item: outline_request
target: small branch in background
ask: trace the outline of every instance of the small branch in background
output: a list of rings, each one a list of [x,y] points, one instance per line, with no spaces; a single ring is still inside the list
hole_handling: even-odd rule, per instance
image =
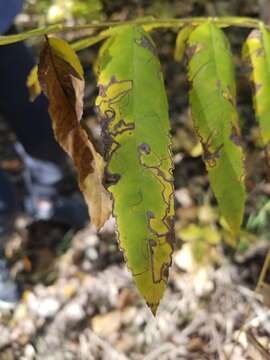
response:
[[[261,271],[257,283],[255,290],[254,291],[256,295],[265,284],[264,280],[268,271],[270,263],[270,249],[269,247],[266,257]],[[239,342],[240,336],[245,329],[246,321],[249,316],[250,316],[251,310],[251,303],[247,303],[246,306],[244,313],[245,315],[243,319],[236,338],[235,341],[234,345],[231,350],[228,357],[226,359],[231,360],[236,346]],[[246,333],[248,337],[248,331],[250,331],[250,329],[246,329]],[[258,343],[258,342],[254,337],[252,333],[253,338],[257,341],[255,342]],[[264,358],[270,360],[270,356],[268,358]]]
[[[269,360],[270,360],[270,355],[268,352],[262,345],[255,337],[250,328],[246,333],[248,341],[249,341],[257,352],[261,355],[262,359]]]

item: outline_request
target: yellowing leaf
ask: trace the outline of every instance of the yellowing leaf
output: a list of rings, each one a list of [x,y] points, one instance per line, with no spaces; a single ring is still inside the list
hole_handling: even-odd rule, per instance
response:
[[[209,20],[196,28],[191,34],[188,41],[188,48],[189,64],[188,75],[191,86],[189,96],[195,129],[203,148],[203,158],[208,172],[210,183],[216,197],[221,213],[229,224],[231,230],[234,234],[238,232],[242,222],[246,195],[244,183],[244,153],[241,145],[240,130],[236,105],[236,91],[233,61],[228,42],[222,31]]]
[[[250,74],[250,77],[253,82],[254,94],[254,98],[253,98],[256,115],[260,126],[262,140],[264,145],[268,144],[270,140],[270,33],[263,25],[260,30],[256,29],[251,32],[246,41],[243,48],[243,56],[244,60],[250,63],[252,70]]]
[[[193,30],[193,27],[189,26],[184,26],[179,32],[177,36],[176,41],[174,56],[175,61],[180,62],[182,61],[185,51],[186,43],[190,34]]]
[[[38,76],[37,71],[38,73],[38,67],[36,66],[34,66],[29,74],[27,78],[27,85],[29,92],[30,97],[30,101],[34,101],[40,94],[42,90],[39,83]]]
[[[108,189],[114,198],[114,214],[116,218],[120,246],[124,252],[128,266],[139,290],[146,300],[153,313],[155,313],[165,290],[168,277],[168,271],[171,263],[174,210],[172,164],[169,130],[168,107],[161,70],[154,43],[147,33],[140,27],[130,27],[123,28],[120,33],[108,40],[102,49],[98,66],[99,76],[98,80],[99,94],[96,103],[101,115],[106,155],[108,162],[107,172],[112,181]]]
[[[110,215],[111,209],[111,201],[108,193],[102,185],[103,177],[104,163],[102,157],[96,152],[85,131],[80,125],[80,121],[83,110],[83,101],[84,87],[83,70],[79,60],[74,52],[66,42],[57,38],[49,38],[46,42],[40,56],[38,71],[39,80],[43,91],[47,96],[49,100],[49,111],[52,121],[55,136],[58,142],[71,157],[78,171],[80,187],[84,195],[90,210],[92,221],[99,230]]]
[[[207,225],[207,226],[191,224],[183,228],[178,232],[178,236],[184,241],[190,244],[189,250],[191,250],[194,260],[198,263],[202,264],[206,264],[211,262],[215,262],[217,259],[217,254],[215,246],[219,244],[221,240],[221,233],[216,229],[212,226]]]

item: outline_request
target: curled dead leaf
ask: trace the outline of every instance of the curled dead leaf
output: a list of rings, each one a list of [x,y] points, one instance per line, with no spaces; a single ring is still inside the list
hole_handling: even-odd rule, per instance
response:
[[[111,200],[109,194],[102,184],[103,178],[104,162],[100,154],[98,154],[89,139],[86,132],[79,123],[83,112],[83,103],[84,85],[83,70],[79,61],[75,53],[65,41],[57,38],[47,38],[40,55],[40,60],[38,68],[38,75],[41,87],[43,91],[47,96],[49,100],[49,113],[51,117],[55,138],[72,159],[78,172],[80,188],[90,209],[91,217],[92,221],[99,230],[111,214]]]

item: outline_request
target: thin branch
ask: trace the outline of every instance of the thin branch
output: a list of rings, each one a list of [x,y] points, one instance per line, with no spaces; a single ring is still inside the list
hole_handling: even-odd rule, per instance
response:
[[[51,25],[47,27],[35,29],[19,34],[4,36],[0,36],[0,45],[10,44],[16,42],[24,40],[31,37],[54,33],[65,32],[88,29],[100,29],[111,28],[124,25],[149,25],[151,29],[162,28],[180,28],[187,24],[198,25],[208,20],[216,23],[217,25],[226,27],[231,26],[250,28],[260,28],[263,24],[263,22],[257,19],[246,17],[188,17],[187,18],[151,19],[139,18],[134,20],[101,22],[93,22],[89,24],[69,26],[62,24]],[[266,24],[265,27],[270,28]]]
[[[232,357],[236,346],[239,341],[240,336],[244,330],[244,328],[246,324],[246,319],[250,316],[251,310],[251,303],[247,303],[244,310],[244,317],[242,321],[241,325],[235,340],[235,343],[230,352],[228,358],[230,360]],[[269,269],[270,259],[270,250],[269,248],[262,268],[254,292],[258,293],[261,288],[261,287],[264,282],[265,277],[268,269]]]

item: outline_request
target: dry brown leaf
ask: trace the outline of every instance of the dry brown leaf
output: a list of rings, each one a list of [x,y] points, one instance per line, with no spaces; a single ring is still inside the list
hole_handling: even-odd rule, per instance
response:
[[[111,202],[109,194],[102,184],[104,168],[105,165],[101,155],[96,152],[85,131],[80,125],[83,109],[83,102],[84,86],[83,71],[79,61],[75,53],[65,41],[55,38],[47,38],[46,42],[40,54],[40,60],[38,68],[38,75],[42,90],[47,96],[49,100],[49,113],[51,117],[55,138],[73,160],[75,166],[79,175],[79,182],[80,188],[84,195],[90,211],[92,221],[99,230],[111,214]]]

